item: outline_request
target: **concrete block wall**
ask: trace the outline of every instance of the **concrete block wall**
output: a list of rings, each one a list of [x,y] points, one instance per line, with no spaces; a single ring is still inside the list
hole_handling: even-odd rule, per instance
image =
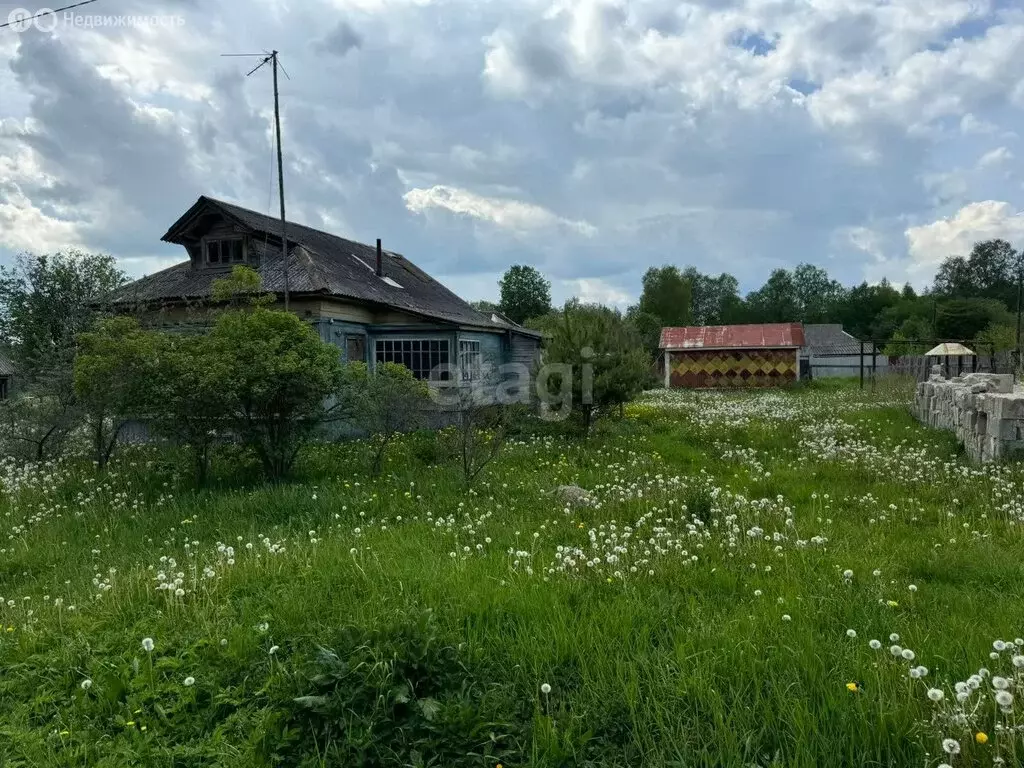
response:
[[[977,462],[989,462],[1003,459],[1024,457],[1024,388],[1015,384],[1013,374],[970,373],[947,380],[941,375],[940,366],[934,366],[930,377],[917,385],[913,408],[914,414],[918,420],[932,427],[954,431],[970,457]]]

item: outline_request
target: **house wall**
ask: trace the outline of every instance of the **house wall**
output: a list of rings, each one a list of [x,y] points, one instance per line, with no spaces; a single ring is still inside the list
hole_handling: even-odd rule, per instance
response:
[[[859,376],[861,368],[861,357],[857,355],[840,355],[816,356],[812,353],[809,357],[812,378],[826,378]],[[889,364],[887,357],[878,353],[875,362],[875,370],[879,373],[887,372]],[[863,360],[865,374],[869,374],[872,369],[872,359],[870,354],[865,354]]]
[[[674,350],[670,353],[668,371],[668,386],[675,388],[751,388],[781,386],[797,382],[799,366],[798,349],[792,348],[754,349],[710,349]]]

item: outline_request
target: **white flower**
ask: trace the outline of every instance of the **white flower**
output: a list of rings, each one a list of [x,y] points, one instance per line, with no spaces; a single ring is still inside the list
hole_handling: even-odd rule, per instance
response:
[[[852,639],[857,637],[857,631],[851,628],[846,631],[847,636]]]
[[[154,648],[154,642],[151,638],[147,637],[142,640],[142,646],[146,652],[152,652]]]
[[[791,616],[788,614],[783,614],[781,618],[782,618],[782,621],[787,621],[785,622],[791,621]]]
[[[946,763],[942,763],[937,766],[937,768],[952,768],[951,764]]]
[[[1005,690],[1000,690],[996,692],[995,697],[996,702],[1002,707],[1008,707],[1012,705],[1014,698],[1010,692]]]
[[[279,646],[278,645],[274,645],[268,650],[269,655],[274,655],[279,650]]]
[[[955,739],[947,738],[942,740],[942,749],[948,754],[952,755],[959,754],[960,750],[960,745]]]
[[[890,653],[895,657],[901,656],[903,649],[899,645],[895,645],[890,646]]]
[[[763,594],[762,590],[758,589],[757,589],[753,592],[754,596],[759,597]]]
[[[912,661],[915,657],[915,653],[909,648],[902,649],[901,655],[905,660]]]
[[[220,644],[223,648],[224,647],[228,645],[228,640],[225,638],[220,640]]]
[[[80,688],[84,691],[87,691],[93,684],[92,680],[87,678],[82,680],[80,684]]]
[[[259,631],[264,633],[268,631],[270,625],[266,622],[261,622],[257,627]]]
[[[854,574],[852,570],[848,569],[847,569],[843,571],[843,575],[844,579],[848,580],[852,579]]]
[[[942,690],[937,688],[930,688],[927,692],[928,698],[934,702],[939,702],[943,700],[944,694]]]
[[[869,647],[874,650],[879,650],[882,646],[881,642],[877,639],[873,639],[869,641]]]
[[[991,683],[993,687],[998,690],[1006,690],[1009,686],[1009,682],[1006,678],[999,676],[993,676]]]
[[[918,674],[918,677],[923,677],[927,676],[929,672],[928,668],[922,665],[915,668]]]
[[[910,592],[916,592],[918,588],[915,584],[910,584],[908,588]]]
[[[546,695],[551,693],[551,686],[547,683],[543,683],[540,687],[541,692]]]
[[[891,633],[889,637],[890,641],[894,643],[899,642],[900,638],[899,634],[895,633]]]
[[[1006,649],[1006,643],[1001,640],[997,640],[993,642],[993,647],[995,651],[1001,652]]]
[[[1012,662],[1015,668],[1024,668],[1024,655],[1018,655],[1020,654],[1012,656]]]
[[[195,681],[195,677],[189,676],[184,679],[183,684],[187,687],[194,685]]]
[[[881,570],[877,569],[874,569],[872,573],[873,576],[878,577],[881,575]]]

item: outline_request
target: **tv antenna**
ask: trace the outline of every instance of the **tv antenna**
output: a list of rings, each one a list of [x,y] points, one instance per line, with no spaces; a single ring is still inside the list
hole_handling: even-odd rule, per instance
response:
[[[247,77],[253,74],[265,65],[270,62],[273,74],[274,111],[280,210],[284,299],[285,312],[289,310],[289,289],[287,231],[283,175],[283,169],[278,81],[278,70],[279,66],[286,78],[290,79],[284,67],[280,64],[278,51],[274,50],[268,53],[221,54],[226,57],[258,57],[262,59],[259,64],[247,73]]]

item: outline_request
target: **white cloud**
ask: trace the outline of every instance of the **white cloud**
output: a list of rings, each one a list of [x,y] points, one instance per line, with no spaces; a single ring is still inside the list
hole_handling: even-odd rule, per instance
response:
[[[909,273],[919,279],[929,279],[944,259],[952,255],[966,256],[976,241],[1001,238],[1020,243],[1024,238],[1024,213],[1018,211],[1008,202],[988,200],[965,205],[954,215],[927,224],[908,228],[905,232],[910,260]]]
[[[981,156],[977,163],[977,167],[981,169],[1000,166],[1006,164],[1014,158],[1013,152],[1003,145],[990,151]]]
[[[556,227],[562,227],[586,236],[596,235],[596,228],[588,222],[563,218],[540,206],[508,198],[484,197],[464,189],[443,185],[436,185],[429,188],[414,188],[404,195],[406,206],[413,213],[423,214],[432,209],[439,209],[489,222],[501,228],[523,233],[535,230]]]
[[[632,301],[632,297],[610,282],[600,278],[578,278],[571,280],[561,281],[563,288],[559,293],[567,297],[575,296],[585,303],[595,303],[616,306],[623,309]]]

